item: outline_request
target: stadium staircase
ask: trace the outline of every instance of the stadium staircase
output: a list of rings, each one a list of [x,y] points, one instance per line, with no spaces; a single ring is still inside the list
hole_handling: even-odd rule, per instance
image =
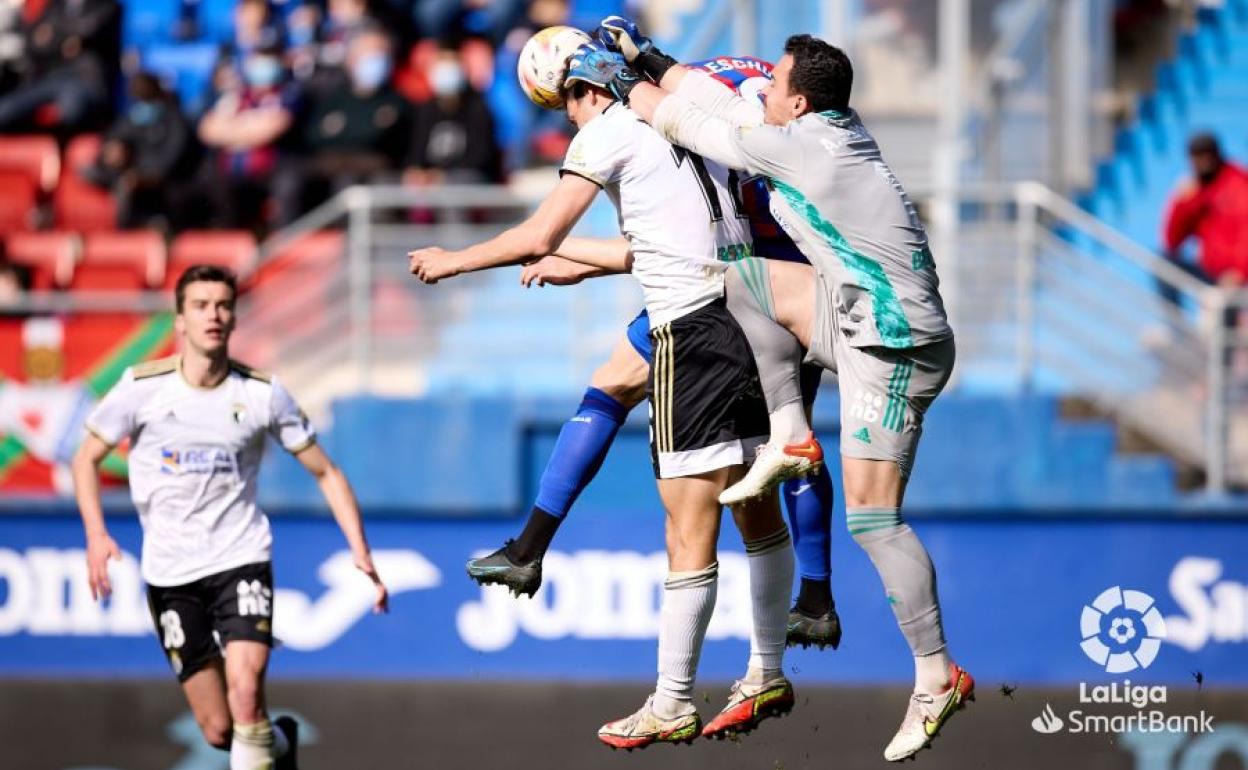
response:
[[[1248,0],[1228,0],[1223,8],[1201,10],[1196,27],[1179,39],[1177,56],[1158,65],[1155,90],[1140,100],[1135,121],[1118,132],[1113,155],[1098,167],[1097,184],[1084,201],[1087,210],[1150,251],[1162,251],[1162,228],[1167,201],[1181,182],[1191,177],[1186,155],[1186,141],[1195,132],[1210,131],[1218,136],[1227,156],[1240,163],[1248,161]],[[1217,314],[1199,306],[1192,291],[1170,324],[1149,326],[1130,353],[1166,376],[1152,378],[1153,386],[1136,398],[1146,407],[1131,424],[1147,433],[1157,445],[1184,462],[1201,463],[1201,410],[1208,391],[1200,381],[1200,370],[1208,367],[1208,358],[1194,353],[1210,335]],[[1248,485],[1248,402],[1242,381],[1231,380],[1226,430],[1229,436],[1229,478],[1234,485]],[[1135,285],[1128,290],[1142,301],[1157,302],[1146,295],[1155,278],[1111,252],[1093,249],[1090,254],[1119,278],[1126,277]],[[1232,377],[1243,380],[1242,365],[1232,363]],[[1084,245],[1076,238],[1071,245]]]

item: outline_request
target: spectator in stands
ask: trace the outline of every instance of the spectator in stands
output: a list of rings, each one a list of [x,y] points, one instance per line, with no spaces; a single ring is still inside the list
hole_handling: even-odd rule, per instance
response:
[[[379,27],[366,27],[357,31],[350,42],[346,64],[350,85],[313,99],[296,131],[300,149],[306,154],[287,158],[275,183],[279,222],[286,225],[302,213],[308,192],[319,201],[353,184],[397,181],[397,169],[404,156],[411,129],[410,104],[390,86],[393,51],[387,34]]]
[[[199,122],[198,137],[211,151],[207,183],[214,196],[217,216],[229,227],[259,228],[262,223],[261,213],[268,196],[270,179],[277,169],[284,139],[295,121],[298,107],[297,94],[289,84],[281,49],[269,46],[252,52],[243,61],[241,86],[235,91],[225,91]]]
[[[434,94],[433,98],[416,107],[411,143],[403,178],[406,184],[422,186],[452,183],[492,183],[500,180],[500,152],[495,136],[492,116],[483,96],[470,85],[466,78],[456,49],[442,46],[428,73]]]
[[[1188,149],[1193,175],[1172,197],[1166,215],[1164,237],[1167,251],[1179,266],[1206,282],[1229,288],[1241,288],[1248,282],[1248,171],[1224,158],[1216,138],[1209,134],[1198,134],[1191,138]],[[1200,241],[1200,256],[1198,265],[1190,265],[1178,258],[1180,247],[1192,235]]]
[[[91,127],[107,117],[112,103],[112,87],[118,76],[120,53],[120,9],[116,0],[47,0],[44,4],[29,1],[23,10],[25,62],[20,81],[14,90],[0,98],[0,131],[7,132],[28,130],[33,127],[55,128],[70,132]]]
[[[123,229],[150,225],[154,219],[180,226],[185,224],[186,214],[172,210],[169,203],[181,197],[175,189],[184,186],[193,174],[199,157],[199,147],[191,127],[182,113],[176,99],[166,91],[156,77],[148,73],[138,73],[130,81],[130,106],[114,123],[107,133],[95,164],[83,170],[82,175],[94,184],[112,190],[117,206],[117,226]]]
[[[12,309],[23,297],[25,293],[31,289],[32,279],[29,269],[6,261],[3,256],[3,248],[0,246],[0,315],[15,315]]]
[[[0,0],[0,93],[6,93],[18,83],[20,69],[22,65],[25,44],[22,23],[23,0]]]
[[[269,0],[238,0],[234,13],[235,34],[232,47],[234,55],[241,61],[250,53],[261,48],[271,48],[282,44],[282,31],[276,20]]]
[[[324,26],[320,57],[322,65],[329,67],[343,67],[346,62],[348,45],[352,36],[370,22],[368,0],[328,0],[326,20]]]

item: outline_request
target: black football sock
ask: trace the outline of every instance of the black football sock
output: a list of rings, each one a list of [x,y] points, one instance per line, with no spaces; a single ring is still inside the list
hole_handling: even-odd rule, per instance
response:
[[[526,563],[543,556],[550,544],[562,520],[534,506],[525,527],[519,537],[507,546],[507,554],[512,561],[518,563]]]
[[[830,579],[813,579],[802,577],[798,598],[796,604],[799,611],[811,617],[819,617],[830,611],[833,605],[830,583]]]

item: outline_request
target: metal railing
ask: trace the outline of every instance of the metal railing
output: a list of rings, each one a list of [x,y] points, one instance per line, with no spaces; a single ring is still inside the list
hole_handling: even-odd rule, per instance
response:
[[[940,261],[958,333],[961,377],[988,380],[1023,391],[1039,389],[1086,396],[1158,448],[1205,471],[1207,488],[1215,493],[1248,482],[1248,394],[1245,390],[1248,338],[1225,321],[1229,314],[1248,309],[1248,295],[1208,286],[1043,185],[1022,182],[1016,185],[962,189],[958,201],[959,216],[952,239],[957,259]]]
[[[949,311],[959,338],[959,379],[982,387],[1020,391],[1039,390],[1085,396],[1164,452],[1205,470],[1210,491],[1248,482],[1248,394],[1241,381],[1248,339],[1220,322],[1229,309],[1248,309],[1248,298],[1207,286],[1040,183],[959,189],[952,233],[938,259]],[[333,224],[343,225],[342,257],[316,267],[315,297],[280,279],[258,286],[243,305],[240,338],[263,341],[267,348],[247,354],[261,365],[276,365],[314,405],[342,392],[367,391],[413,395],[426,391],[425,371],[451,348],[463,346],[461,384],[492,376],[517,384],[534,375],[529,360],[554,357],[572,362],[567,384],[576,384],[605,353],[638,301],[631,284],[604,298],[586,286],[555,293],[564,303],[553,320],[537,316],[517,289],[480,276],[465,276],[432,288],[408,276],[406,251],[432,243],[454,249],[485,239],[520,220],[538,201],[538,196],[518,196],[502,188],[417,189],[382,187],[348,189],[261,246],[260,270],[277,263],[293,245]],[[416,322],[378,323],[387,301],[378,291],[392,291],[389,307],[414,309]],[[394,218],[415,207],[441,212],[436,223],[414,225]],[[463,340],[465,320],[493,322],[478,338]],[[544,324],[533,339],[508,335],[509,325]],[[483,223],[461,216],[468,210],[493,214]],[[922,208],[930,208],[935,196],[915,195]],[[320,303],[315,322],[308,321],[311,302]]]

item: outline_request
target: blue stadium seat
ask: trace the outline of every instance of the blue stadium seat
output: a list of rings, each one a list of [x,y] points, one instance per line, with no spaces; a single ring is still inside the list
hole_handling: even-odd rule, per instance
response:
[[[154,43],[172,40],[180,18],[183,0],[128,0],[124,3],[122,29],[123,45],[126,50],[142,50]]]
[[[232,41],[234,34],[234,9],[238,0],[198,0],[198,12],[197,16],[201,37],[206,40],[222,43]]]

